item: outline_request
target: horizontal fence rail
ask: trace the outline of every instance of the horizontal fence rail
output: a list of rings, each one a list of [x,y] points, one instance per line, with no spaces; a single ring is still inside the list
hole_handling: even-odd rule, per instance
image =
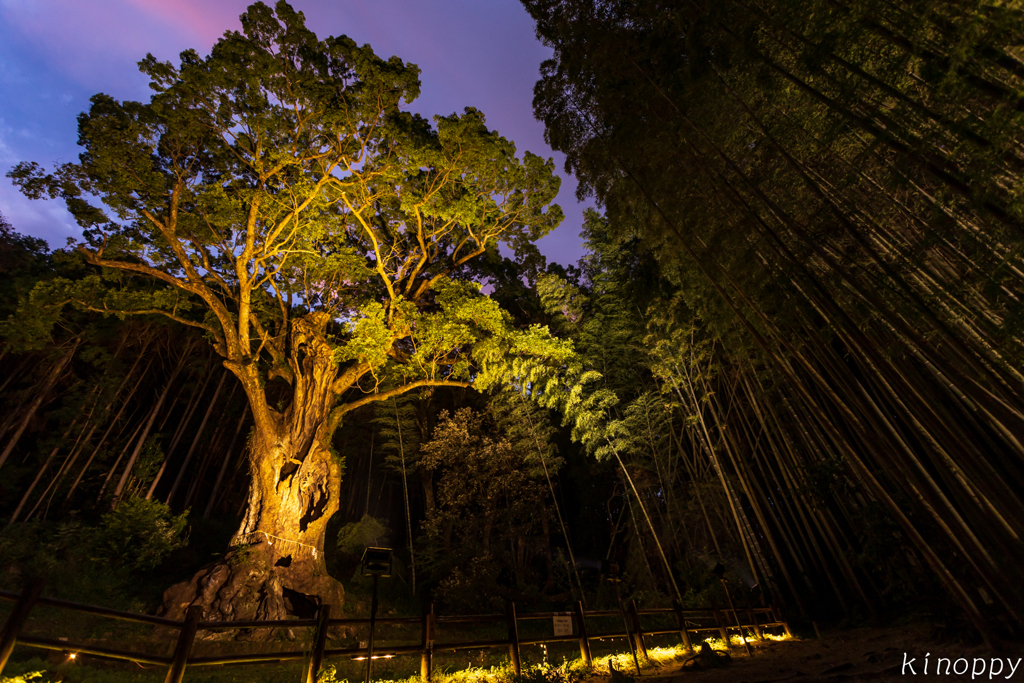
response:
[[[202,621],[199,607],[189,607],[183,621],[135,613],[42,596],[42,582],[33,580],[21,593],[0,590],[0,599],[15,603],[0,633],[0,675],[16,645],[168,667],[166,683],[181,683],[186,667],[307,660],[302,683],[314,683],[325,658],[337,657],[367,658],[369,647],[327,648],[328,629],[343,626],[370,626],[371,618],[330,618],[330,605],[321,605],[314,619],[223,621]],[[507,647],[516,674],[521,673],[520,646],[578,642],[584,663],[593,665],[590,642],[625,637],[637,651],[647,657],[647,637],[678,635],[685,650],[693,651],[690,634],[715,632],[729,648],[729,631],[750,632],[763,639],[763,629],[779,628],[791,636],[789,626],[775,607],[721,608],[683,608],[676,602],[673,607],[640,609],[633,600],[621,610],[585,610],[578,601],[573,610],[517,614],[515,603],[509,603],[505,614],[433,615],[432,611],[420,617],[381,617],[374,620],[377,625],[419,625],[420,643],[373,647],[373,659],[419,655],[421,681],[428,683],[432,678],[434,652]],[[172,656],[164,656],[21,633],[32,610],[38,604],[117,620],[173,629],[179,633]],[[193,642],[199,631],[309,628],[314,630],[310,649],[280,652],[199,656],[191,655]],[[500,624],[504,622],[509,633],[506,638],[466,641],[446,641],[437,639],[438,624]],[[519,623],[560,617],[570,619],[573,634],[519,637]],[[676,627],[644,629],[643,617],[668,616],[675,618]],[[612,618],[619,620],[610,630],[596,630],[597,623]]]

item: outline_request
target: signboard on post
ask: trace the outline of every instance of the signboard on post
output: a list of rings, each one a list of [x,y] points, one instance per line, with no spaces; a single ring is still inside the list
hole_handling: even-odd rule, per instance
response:
[[[553,620],[554,636],[569,636],[573,635],[572,616],[554,616]]]

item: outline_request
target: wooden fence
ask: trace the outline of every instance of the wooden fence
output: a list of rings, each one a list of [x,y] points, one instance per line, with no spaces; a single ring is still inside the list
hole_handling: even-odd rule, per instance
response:
[[[327,648],[328,628],[336,626],[369,626],[370,618],[330,618],[330,605],[321,605],[314,619],[242,621],[203,621],[199,606],[188,608],[183,621],[116,610],[41,596],[43,584],[35,580],[21,593],[0,591],[0,598],[16,603],[0,634],[0,675],[16,645],[60,651],[168,667],[165,683],[181,683],[186,667],[305,660],[302,683],[315,683],[323,661],[332,657],[366,658],[367,648]],[[791,636],[788,625],[774,607],[682,609],[677,602],[670,608],[639,609],[634,601],[626,604],[625,614],[618,610],[586,611],[578,601],[572,612],[551,612],[516,614],[515,603],[508,603],[505,614],[437,616],[430,612],[420,617],[384,617],[375,619],[377,624],[420,625],[420,638],[417,644],[374,646],[372,658],[419,654],[421,681],[428,683],[432,677],[433,655],[435,651],[495,648],[508,648],[510,659],[517,674],[521,672],[520,646],[564,642],[578,642],[582,660],[592,665],[591,641],[613,638],[630,638],[638,653],[647,656],[647,637],[677,634],[686,650],[692,650],[691,633],[715,632],[728,647],[728,631],[734,629],[749,630],[761,639],[763,628],[779,627]],[[172,657],[160,656],[25,634],[21,632],[35,605],[45,605],[125,621],[175,629],[179,634]],[[296,628],[313,628],[311,649],[279,652],[217,656],[195,656],[190,653],[197,632],[241,629]],[[508,637],[496,640],[446,641],[437,638],[444,625],[465,624],[496,624],[506,623]],[[519,622],[568,616],[573,625],[574,635],[519,638]],[[670,615],[674,617],[676,628],[645,630],[643,616]],[[591,631],[596,621],[618,618],[619,629]]]

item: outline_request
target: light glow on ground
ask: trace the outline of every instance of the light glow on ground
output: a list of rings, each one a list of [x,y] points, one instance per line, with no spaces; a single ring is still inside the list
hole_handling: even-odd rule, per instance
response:
[[[593,674],[610,675],[609,662],[616,670],[632,675],[636,670],[631,652],[593,657],[593,669],[588,669],[581,659],[563,661],[560,665],[541,663],[522,667],[523,678],[530,683],[577,683]],[[638,655],[643,673],[677,664],[697,653],[702,643],[707,642],[715,651],[727,651],[722,639],[706,638],[692,641],[694,651],[688,652],[681,644],[668,647],[648,647],[648,657]],[[450,672],[434,670],[433,683],[512,683],[515,678],[511,664],[506,663],[490,667],[472,667]],[[327,665],[318,683],[342,683],[345,679],[336,679],[333,675],[334,666]],[[377,683],[419,683],[420,679],[417,674],[407,678],[395,679],[374,678]],[[764,641],[776,642],[790,640],[789,636],[763,633]],[[730,642],[733,652],[744,644],[739,635],[730,635]],[[751,634],[746,640],[753,646],[760,641]]]

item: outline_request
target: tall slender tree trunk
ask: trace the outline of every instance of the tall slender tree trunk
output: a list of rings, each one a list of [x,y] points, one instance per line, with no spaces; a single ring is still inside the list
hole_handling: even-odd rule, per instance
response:
[[[0,383],[0,394],[2,394],[9,384],[17,378],[20,378],[23,372],[29,365],[32,358],[32,354],[24,354],[24,356],[18,364]],[[0,438],[5,433],[8,423],[5,422],[2,428],[0,428]],[[8,351],[9,347],[5,346],[3,350],[3,354],[0,354],[0,358],[3,358]]]
[[[144,422],[140,422],[132,432],[123,446],[114,462],[108,470],[96,499],[97,505],[102,499],[105,492],[125,455],[144,426]]]
[[[399,441],[399,448],[402,472],[403,492],[404,507],[407,530],[407,538],[410,557],[411,579],[411,592],[415,596],[416,583],[415,558],[411,525],[411,514],[409,501],[408,480],[404,447],[404,441],[402,433],[401,419],[398,411],[397,400],[393,398],[392,400],[395,411],[397,433]]]
[[[92,436],[98,427],[99,423],[94,423],[90,426],[85,424],[83,427],[83,434],[80,434],[80,443],[76,443],[60,469],[41,496],[37,506],[48,496],[46,504],[42,514],[42,519],[46,519],[51,504],[55,495],[59,489],[60,484],[64,477],[73,467],[78,458],[84,450]],[[89,432],[84,434],[85,426],[89,426]]]
[[[726,495],[737,531],[737,535],[744,550],[751,573],[755,580],[759,581],[768,577],[762,577],[754,558],[755,548],[751,548],[751,540],[745,530],[745,514],[720,464],[712,442],[711,435],[695,392],[689,374],[681,375],[685,377],[688,390],[701,430],[706,451]]]
[[[216,404],[218,398],[228,373],[223,372],[208,406],[201,423],[197,430],[186,456],[179,469],[165,502],[170,505],[183,480],[185,474],[202,436],[203,432]]]
[[[243,411],[231,441],[225,454],[206,507],[203,514],[203,519],[209,519],[219,492],[227,469],[234,453],[234,447],[243,425],[249,414],[249,407],[247,404]]]
[[[542,466],[556,512],[557,516],[572,566],[581,599],[585,605],[586,600],[579,574],[579,571],[566,526],[550,475],[542,447],[536,432],[536,428],[530,414],[530,406],[525,405],[526,400],[522,395],[517,393],[518,398],[523,404],[529,427],[530,432]],[[544,525],[548,524],[545,517]],[[548,534],[548,541],[550,544],[550,538]]]
[[[45,461],[39,468],[35,477],[28,488],[24,493],[18,505],[12,514],[8,522],[8,527],[16,522],[32,493],[58,452],[64,440],[68,437],[77,421],[76,418],[68,427]]]
[[[0,454],[0,469],[4,465],[34,416],[54,387],[64,370],[70,362],[81,343],[81,338],[75,338],[71,346],[52,366],[41,386],[36,390],[34,399],[18,423],[14,433]]]
[[[91,465],[117,424],[129,403],[141,385],[152,363],[152,359],[147,365],[146,369],[142,371],[129,392],[122,402],[116,414],[110,421],[108,427],[92,451],[89,457],[70,487],[64,499],[64,508],[68,506],[74,493]],[[137,364],[141,358],[141,354],[118,389],[105,411],[109,411],[120,392],[128,381]]]
[[[201,484],[205,480],[208,469],[215,460],[228,426],[224,421],[218,421],[218,425],[213,437],[207,447],[202,466],[190,489],[183,507],[189,508],[191,502],[198,494]],[[223,410],[230,406],[238,387],[236,382],[224,403]],[[230,459],[230,450],[233,446],[237,432],[232,436],[228,451],[221,454],[225,460]]]
[[[704,519],[708,528],[709,535],[718,557],[722,557],[723,555],[717,536],[714,530],[714,526],[708,513],[700,489],[700,480],[696,468],[692,467],[689,461],[685,456],[685,452],[680,437],[674,429],[670,429],[670,433],[675,442],[685,469],[690,478],[692,488],[696,497]],[[682,428],[685,429],[685,422]]]
[[[193,396],[186,410],[185,416],[180,421],[165,455],[164,460],[149,487],[145,496],[147,500],[152,499],[156,489],[165,474],[170,461],[177,446],[184,434],[194,412],[197,407],[214,372],[206,372],[203,382]]]
[[[436,506],[433,479],[433,470],[426,469],[422,465],[417,469],[419,470],[420,480],[424,495],[424,506],[427,513],[431,512]]]
[[[155,421],[177,377],[185,363],[186,356],[183,354],[171,375],[152,410],[125,468],[115,488],[113,496],[112,507],[116,507],[119,501],[127,481],[143,448]]]

